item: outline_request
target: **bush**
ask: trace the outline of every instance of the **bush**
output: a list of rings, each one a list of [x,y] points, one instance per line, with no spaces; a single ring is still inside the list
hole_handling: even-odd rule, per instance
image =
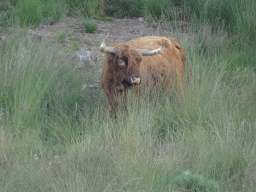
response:
[[[98,28],[98,24],[94,21],[96,20],[88,19],[83,19],[82,22],[82,24],[85,30],[90,33],[94,33]]]
[[[217,182],[213,180],[210,180],[201,175],[193,174],[192,175],[191,171],[185,171],[180,175],[176,177],[175,176],[174,183],[175,187],[178,189],[182,188],[190,191],[205,191],[209,192],[214,191],[220,191],[219,186]]]

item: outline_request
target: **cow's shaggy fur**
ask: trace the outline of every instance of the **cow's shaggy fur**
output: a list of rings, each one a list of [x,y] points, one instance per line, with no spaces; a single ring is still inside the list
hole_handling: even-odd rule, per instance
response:
[[[180,93],[182,92],[184,80],[184,68],[188,73],[190,78],[192,79],[191,70],[183,47],[177,40],[170,38],[150,36],[151,37],[144,37],[124,43],[121,43],[110,45],[118,50],[116,54],[111,53],[107,53],[103,66],[101,77],[101,85],[105,93],[109,100],[112,110],[115,111],[118,105],[117,98],[121,96],[124,97],[128,88],[134,87],[138,90],[140,90],[141,86],[146,85],[152,79],[156,87],[158,80],[163,80],[164,86],[166,87],[171,86]],[[165,40],[165,48],[159,54],[150,56],[141,56],[143,55],[136,50],[138,49],[144,49],[153,50],[162,46],[163,40]],[[130,81],[131,78],[141,78],[141,83],[133,85]],[[123,61],[125,65],[120,65]]]

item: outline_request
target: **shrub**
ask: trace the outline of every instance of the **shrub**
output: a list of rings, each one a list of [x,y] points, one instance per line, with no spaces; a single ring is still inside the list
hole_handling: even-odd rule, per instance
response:
[[[94,21],[96,20],[88,19],[83,19],[82,22],[82,24],[85,30],[90,33],[93,33],[97,30],[98,26],[98,24]]]
[[[174,181],[173,181],[176,188],[179,189],[181,188],[184,189],[191,191],[205,191],[209,192],[214,191],[220,191],[218,183],[214,180],[208,179],[201,175],[193,174],[189,170],[182,173],[182,174],[176,177],[175,177]]]

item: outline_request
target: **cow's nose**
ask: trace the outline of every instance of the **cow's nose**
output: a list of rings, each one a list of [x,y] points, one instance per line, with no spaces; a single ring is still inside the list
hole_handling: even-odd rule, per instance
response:
[[[134,84],[140,84],[140,78],[132,77],[131,78],[131,83]]]

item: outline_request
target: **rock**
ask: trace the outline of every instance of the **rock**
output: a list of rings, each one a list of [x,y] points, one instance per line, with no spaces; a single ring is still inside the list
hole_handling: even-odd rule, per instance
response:
[[[96,67],[96,65],[93,61],[92,59],[91,52],[89,50],[85,50],[83,49],[74,53],[59,52],[57,56],[58,59],[65,61],[67,59],[69,60],[72,65],[74,65],[75,70],[78,69],[85,67]]]
[[[95,84],[89,85],[84,84],[82,88],[83,91],[86,87],[92,88],[96,88],[99,87],[99,84]]]
[[[143,22],[145,20],[141,17],[140,17],[137,19],[141,22]]]
[[[91,52],[89,50],[85,50],[83,49],[81,50],[76,52],[75,55],[76,67],[74,68],[78,69],[76,68],[80,68],[87,65],[87,66],[96,67],[95,63],[92,61],[91,56]]]

